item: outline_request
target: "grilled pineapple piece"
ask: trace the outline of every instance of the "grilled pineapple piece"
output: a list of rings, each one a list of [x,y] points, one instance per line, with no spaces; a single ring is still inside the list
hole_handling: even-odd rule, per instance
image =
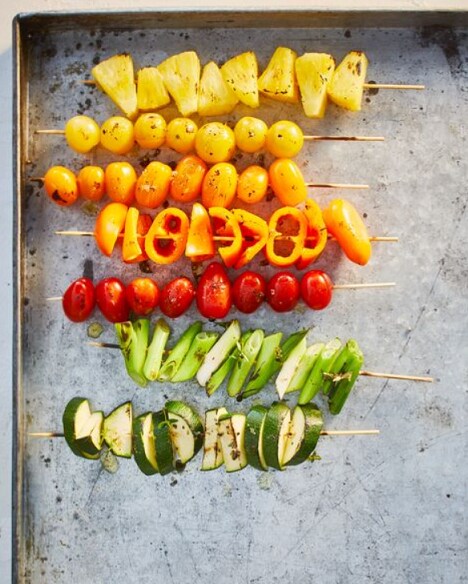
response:
[[[98,85],[129,118],[135,118],[138,112],[137,96],[132,58],[127,54],[121,54],[109,58],[101,62],[92,69],[92,75]]]
[[[327,86],[331,79],[335,69],[335,61],[331,55],[323,53],[307,53],[296,59],[295,64],[295,70],[303,107],[305,115],[311,118],[324,118],[327,102]]]
[[[258,80],[258,88],[261,93],[273,99],[284,102],[291,103],[296,103],[299,99],[299,94],[295,74],[294,65],[297,55],[293,50],[283,47],[277,47],[266,68]]]
[[[162,76],[157,67],[146,67],[138,71],[137,78],[137,101],[139,110],[146,111],[158,109],[167,105],[170,103],[170,97],[164,84]]]
[[[220,70],[214,62],[209,62],[204,68],[201,76],[198,97],[198,113],[202,116],[214,116],[226,114],[231,112],[239,101],[235,94],[224,80]]]
[[[221,72],[224,80],[234,92],[239,100],[246,105],[255,108],[259,106],[258,81],[258,65],[255,53],[249,51],[238,55],[232,58],[222,65]]]
[[[364,52],[352,51],[345,56],[342,62],[338,65],[328,86],[328,96],[334,103],[346,109],[353,111],[360,111],[365,79],[367,71],[368,60]]]
[[[189,51],[171,56],[160,64],[158,68],[163,78],[165,86],[175,101],[180,113],[185,117],[197,112],[198,102],[198,92],[200,76],[200,62],[197,54],[193,51]]]

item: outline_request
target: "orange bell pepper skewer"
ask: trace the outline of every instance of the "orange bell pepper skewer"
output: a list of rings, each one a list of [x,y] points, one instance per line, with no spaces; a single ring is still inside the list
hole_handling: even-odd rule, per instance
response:
[[[303,211],[302,210],[307,222],[307,233],[302,252],[300,257],[296,264],[296,268],[300,270],[304,269],[316,260],[321,254],[325,248],[328,238],[328,234],[321,210],[318,204],[312,199],[307,199]]]
[[[149,259],[159,264],[170,264],[175,262],[184,254],[187,241],[189,226],[189,220],[186,214],[181,210],[173,207],[169,207],[158,214],[155,218],[145,238],[145,251]]]
[[[199,203],[194,203],[192,209],[190,223],[185,251],[185,255],[193,261],[202,261],[214,257],[215,251],[212,228],[209,214],[203,205]]]
[[[149,259],[144,250],[145,237],[151,227],[153,220],[151,216],[147,214],[140,214],[137,209],[130,207],[127,215],[122,247],[122,258],[125,263],[138,263]]]
[[[227,241],[230,241],[229,245],[219,245],[217,250],[226,267],[232,267],[237,262],[242,250],[243,236],[237,220],[232,212],[223,207],[212,207],[207,210],[211,218],[216,241],[222,241],[225,237]]]
[[[303,249],[307,231],[307,222],[303,212],[293,207],[286,206],[278,209],[271,216],[269,222],[269,235],[265,250],[266,256],[269,263],[277,267],[288,267],[293,265],[300,257]]]
[[[323,216],[328,232],[335,237],[346,256],[352,261],[360,265],[366,265],[370,259],[372,251],[367,229],[359,213],[353,205],[347,201],[342,199],[334,199],[323,212]]]
[[[100,251],[105,255],[110,257],[114,249],[118,239],[125,225],[128,210],[128,206],[122,203],[113,202],[106,205],[100,212],[97,218],[95,226],[95,240]]]
[[[233,209],[232,213],[237,220],[242,234],[242,251],[239,258],[234,265],[234,269],[240,269],[252,260],[259,251],[261,251],[268,241],[269,230],[266,221],[260,217],[242,209]]]

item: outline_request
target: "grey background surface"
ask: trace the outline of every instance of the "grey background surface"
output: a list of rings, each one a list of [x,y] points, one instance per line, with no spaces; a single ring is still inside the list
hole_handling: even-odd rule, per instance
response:
[[[41,75],[51,82],[32,85],[30,127],[60,127],[78,107],[68,84],[80,74],[72,64],[120,50],[126,41],[138,62],[194,46],[205,61],[213,57],[220,60],[245,48],[258,47],[263,65],[274,46],[281,43],[303,50],[328,50],[339,57],[354,46],[365,47],[375,65],[369,77],[381,80],[408,80],[429,85],[425,93],[404,95],[379,92],[357,117],[334,109],[320,125],[305,121],[297,108],[275,106],[261,110],[268,122],[282,115],[321,131],[384,134],[388,140],[382,145],[318,145],[303,151],[302,162],[315,178],[372,183],[372,191],[348,195],[367,213],[369,226],[375,233],[401,236],[398,246],[377,245],[371,265],[362,270],[344,261],[331,249],[321,261],[338,281],[397,280],[395,291],[337,293],[331,310],[317,315],[298,313],[280,321],[264,309],[248,320],[249,325],[292,331],[307,321],[315,327],[309,338],[355,335],[362,343],[369,368],[433,374],[439,382],[431,386],[364,380],[341,418],[326,420],[329,427],[379,427],[380,438],[323,439],[319,451],[324,460],[307,468],[263,476],[251,470],[235,475],[200,473],[194,461],[186,473],[167,481],[143,478],[131,462],[123,462],[117,476],[104,475],[95,465],[73,458],[62,442],[28,443],[27,472],[31,506],[28,510],[28,558],[32,582],[69,582],[71,575],[80,582],[106,582],[118,575],[132,582],[154,569],[160,582],[181,581],[191,572],[196,581],[247,582],[299,581],[344,582],[462,582],[466,571],[466,526],[463,519],[466,478],[463,474],[466,455],[466,255],[466,132],[462,112],[466,112],[466,38],[456,33],[431,35],[405,31],[351,32],[351,39],[341,30],[317,33],[303,30],[286,37],[284,30],[267,36],[253,31],[249,39],[225,30],[207,39],[204,33],[189,30],[189,37],[166,36],[161,53],[134,37],[106,35],[82,53],[64,49],[76,47],[78,33],[71,33],[57,45],[60,67],[54,53],[40,59]],[[110,264],[98,256],[91,242],[58,241],[50,236],[50,225],[92,227],[93,219],[79,212],[55,209],[35,189],[28,193],[29,236],[26,263],[27,285],[27,420],[29,429],[57,429],[65,401],[82,392],[107,411],[133,394],[138,410],[161,407],[164,398],[158,386],[143,393],[126,380],[118,355],[94,352],[84,346],[85,329],[65,324],[58,307],[44,304],[44,296],[58,294],[79,273],[85,259],[92,258],[96,278],[109,274]],[[42,139],[31,144],[32,171],[39,172],[55,161],[79,167],[83,161],[63,149],[57,139]],[[213,406],[193,385],[165,389],[169,397],[184,397],[202,409]],[[99,92],[90,92],[90,113],[101,120],[115,110]],[[317,194],[322,204],[334,196],[330,193]],[[176,324],[175,331],[182,330],[188,319]],[[187,264],[174,269],[188,274]],[[274,398],[271,387],[263,401]],[[125,270],[126,279],[137,270]]]

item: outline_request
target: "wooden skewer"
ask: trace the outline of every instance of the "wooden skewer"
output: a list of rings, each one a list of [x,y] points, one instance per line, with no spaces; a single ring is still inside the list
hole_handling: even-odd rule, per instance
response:
[[[362,376],[366,376],[378,378],[394,379],[401,380],[407,380],[419,382],[426,382],[430,383],[434,382],[434,378],[427,376],[415,376],[411,375],[391,374],[387,373],[375,372],[364,370],[359,373]]]
[[[402,380],[406,380],[420,382],[425,382],[430,383],[434,382],[434,378],[429,376],[420,376],[401,374],[384,373],[380,372],[374,372],[366,370],[359,371],[359,375],[380,378]],[[105,348],[120,349],[119,345],[114,343],[110,343],[91,341],[89,341],[85,344],[98,348]],[[393,285],[389,283],[388,285]]]
[[[95,233],[90,231],[70,230],[57,230],[54,232],[56,235],[67,236],[71,236],[94,237]],[[375,242],[398,242],[399,238],[395,236],[371,236],[368,240]],[[233,241],[234,237],[230,236],[214,236],[213,239],[214,241],[225,242]],[[154,239],[170,239],[170,236],[155,236]],[[288,239],[292,236],[283,236],[284,239]],[[329,236],[328,239],[333,240],[335,239],[331,236]],[[119,238],[123,238],[123,234],[119,234]],[[140,236],[143,238],[145,236]]]
[[[360,184],[338,183],[321,183],[305,182],[305,186],[312,188],[325,188],[348,189],[352,189],[356,190],[361,189],[370,189],[369,185],[365,184]]]
[[[361,435],[377,435],[381,432],[376,429],[365,429],[361,430],[322,430],[319,435],[326,436],[338,436]],[[65,434],[56,432],[29,432],[28,435],[29,437],[40,438],[63,438]]]
[[[364,83],[363,86],[366,89],[381,89],[404,90],[424,90],[426,85],[397,84],[372,83]]]
[[[346,289],[354,289],[377,288],[381,288],[392,287],[396,286],[396,282],[385,282],[381,283],[365,283],[347,284],[343,284],[333,285],[333,289],[343,290]],[[51,297],[48,297],[44,300],[49,301],[62,301],[62,296],[55,296]],[[110,345],[104,343],[104,344],[97,342],[89,342],[88,344],[101,347]],[[111,344],[110,348],[118,348],[118,345]]]
[[[385,140],[385,137],[381,136],[350,136],[318,135],[304,135],[303,138],[306,141],[345,141],[368,142],[380,142]],[[35,134],[50,135],[65,135],[65,130],[59,129],[39,129],[35,131]]]
[[[404,90],[425,90],[425,85],[399,84],[372,83],[364,83],[363,86],[366,89],[381,89]],[[81,83],[91,86],[97,85],[95,81],[91,79],[86,80],[81,80]]]

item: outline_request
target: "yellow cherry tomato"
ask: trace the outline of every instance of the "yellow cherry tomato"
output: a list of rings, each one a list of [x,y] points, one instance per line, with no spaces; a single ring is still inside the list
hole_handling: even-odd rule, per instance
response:
[[[234,132],[236,144],[239,149],[244,152],[251,153],[257,152],[263,148],[265,144],[268,130],[267,124],[262,120],[254,117],[247,116],[240,119],[236,124],[234,128]]]
[[[136,173],[132,165],[126,162],[113,162],[108,165],[105,170],[105,182],[107,195],[114,201],[128,205],[132,203],[135,197],[135,189],[137,178]]]
[[[226,162],[231,159],[235,151],[236,143],[234,133],[231,128],[224,124],[219,122],[210,122],[201,127],[196,134],[195,145],[195,149],[199,157],[206,162],[212,164]]]
[[[65,125],[65,137],[68,144],[73,150],[79,153],[87,153],[100,143],[100,129],[98,125],[90,116],[79,115],[71,118]]]
[[[282,120],[273,124],[269,129],[266,138],[266,149],[274,156],[280,158],[290,158],[295,156],[299,153],[303,146],[304,140],[302,131],[296,123],[290,121]]]
[[[195,140],[198,129],[197,124],[192,120],[188,118],[175,118],[167,124],[166,139],[166,145],[177,152],[182,154],[186,154],[194,150],[195,146]]]
[[[277,158],[271,165],[268,172],[270,185],[274,193],[280,200],[283,205],[294,206],[304,201],[307,197],[307,188],[302,174],[299,168],[295,162],[288,158]]]
[[[44,179],[44,186],[49,197],[53,202],[60,206],[70,206],[79,198],[79,187],[74,173],[68,169],[62,166],[52,166],[46,173]]]
[[[138,179],[136,186],[135,196],[138,203],[143,206],[153,209],[157,207],[163,203],[167,197],[172,179],[172,171],[171,167],[158,161],[153,161],[146,167]]]
[[[101,145],[107,150],[115,154],[125,155],[134,147],[134,127],[132,122],[127,118],[120,116],[114,116],[105,121],[101,126],[100,139]]]
[[[323,216],[328,232],[335,238],[346,255],[350,260],[360,265],[366,265],[370,259],[372,251],[371,244],[366,227],[359,213],[351,203],[342,199],[336,199],[331,201],[327,208],[323,212]]]
[[[134,139],[141,148],[150,149],[156,149],[163,145],[166,139],[166,133],[167,127],[165,119],[160,114],[154,113],[146,113],[139,116],[134,126]]]
[[[103,196],[105,192],[105,174],[103,168],[96,166],[84,166],[79,172],[77,179],[80,194],[85,199],[91,201],[99,201]]]
[[[202,203],[206,208],[215,207],[221,207],[228,208],[232,203],[235,197],[238,177],[236,169],[233,164],[222,162],[215,165],[209,169],[204,178],[202,186]]]
[[[268,190],[269,180],[268,173],[264,168],[257,165],[252,165],[248,167],[240,174],[237,185],[237,195],[239,199],[246,203],[251,204],[259,202],[264,198]]]

